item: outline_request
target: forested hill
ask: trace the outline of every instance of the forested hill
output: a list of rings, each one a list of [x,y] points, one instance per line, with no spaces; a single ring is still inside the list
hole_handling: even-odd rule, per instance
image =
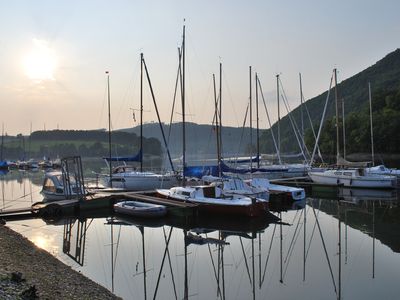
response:
[[[376,97],[385,97],[389,94],[396,99],[395,95],[400,88],[400,48],[386,56],[378,62],[357,74],[343,81],[338,84],[338,100],[343,99],[345,104],[345,114],[346,116],[352,113],[363,111],[368,103],[368,82],[370,82],[374,101],[378,102],[383,100]],[[297,143],[293,143],[294,137],[292,127],[289,119],[286,115],[281,121],[280,127],[281,135],[281,146],[282,152],[298,152]],[[306,105],[309,111],[313,123],[318,128],[321,118],[327,95],[327,91],[318,96],[308,100],[303,106]],[[273,145],[270,132],[268,131],[263,133],[263,138],[260,140],[262,152],[273,152]],[[335,108],[334,95],[333,90],[328,105],[327,114],[325,120],[329,120],[335,115]],[[298,107],[291,113],[297,124],[300,124],[300,107]],[[305,129],[310,128],[310,122],[305,119]],[[276,135],[278,125],[274,124],[273,129]],[[400,128],[394,128],[394,132],[400,131]],[[378,119],[374,125],[379,126]],[[328,81],[331,74],[327,74]],[[350,144],[349,137],[346,138]]]
[[[212,125],[198,124],[188,122],[185,127],[186,129],[186,152],[189,157],[202,157],[200,158],[216,157],[216,133]],[[222,132],[223,156],[227,157],[229,156],[242,155],[249,152],[248,146],[250,142],[250,128],[245,128],[223,127]],[[167,136],[170,129],[171,132],[169,140],[169,149],[174,157],[180,157],[182,154],[182,123],[174,123],[170,126],[165,124],[162,125]],[[148,138],[151,137],[156,138],[162,141],[162,134],[158,123],[149,123],[143,125],[143,135]],[[138,126],[130,129],[124,129],[124,131],[140,134],[140,127]],[[253,128],[253,142],[255,145],[256,130]]]
[[[108,133],[104,130],[51,130],[47,131],[35,131],[29,136],[18,135],[15,137],[6,136],[4,140],[3,156],[9,159],[42,158],[43,156],[50,157],[79,155],[83,157],[101,157],[109,155]],[[134,155],[139,151],[140,145],[140,139],[135,133],[120,132],[116,131],[112,133],[112,155],[116,156],[121,155],[121,156]],[[158,156],[162,155],[163,150],[158,139],[152,138],[144,138],[143,143],[143,150],[145,155]]]

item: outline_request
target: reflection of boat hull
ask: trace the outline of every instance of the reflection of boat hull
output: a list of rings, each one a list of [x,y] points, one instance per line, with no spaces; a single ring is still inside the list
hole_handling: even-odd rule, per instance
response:
[[[166,207],[162,205],[158,205],[136,201],[122,201],[114,204],[114,209],[116,213],[126,214],[138,217],[149,218],[154,218],[161,217],[166,215],[167,211]]]
[[[246,217],[239,217],[233,218],[226,216],[220,216],[200,215],[193,217],[187,217],[183,218],[175,217],[169,217],[150,219],[140,218],[136,218],[132,216],[124,215],[119,215],[117,219],[112,222],[122,221],[122,224],[151,227],[160,227],[165,225],[175,227],[189,231],[189,230],[210,232],[218,230],[224,231],[228,235],[229,233],[234,234],[256,232],[263,230],[272,223],[277,223],[281,219],[270,213],[263,216],[250,218]]]
[[[339,197],[346,201],[355,202],[364,201],[376,201],[374,200],[381,201],[381,200],[388,201],[397,201],[397,194],[396,190],[381,190],[361,189],[339,188]]]

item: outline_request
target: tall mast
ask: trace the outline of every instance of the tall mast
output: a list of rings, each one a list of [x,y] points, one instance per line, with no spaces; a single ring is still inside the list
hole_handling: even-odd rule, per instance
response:
[[[342,116],[343,124],[342,128],[343,140],[343,158],[346,159],[346,141],[345,136],[346,138],[345,129],[345,115],[344,100],[346,99],[342,98]]]
[[[183,26],[182,47],[182,127],[183,145],[182,152],[183,150],[182,159],[182,166],[183,170],[182,177],[183,182],[182,183],[184,187],[185,185],[185,172],[184,172],[186,161],[186,147],[185,126],[185,25]]]
[[[140,90],[140,151],[140,172],[143,172],[143,53],[140,54],[141,61]]]
[[[280,157],[280,146],[281,148],[280,139],[280,108],[279,93],[280,95],[279,86],[279,74],[276,75],[277,83],[277,104],[278,120],[277,127],[278,131],[277,135],[278,133],[278,157]]]
[[[106,71],[107,77],[107,86],[108,104],[108,125],[109,133],[108,137],[109,147],[109,174],[110,178],[109,183],[110,181],[110,186],[112,189],[112,162],[111,157],[112,159],[111,140],[111,117],[110,98],[110,88],[109,77],[109,73],[110,72]]]
[[[249,108],[250,112],[249,116],[250,132],[250,170],[252,174],[252,171],[252,132],[252,83],[252,69],[250,65],[249,68],[249,80],[250,86],[249,93]]]
[[[336,145],[337,159],[337,163],[338,165],[338,160],[340,156],[340,152],[339,137],[339,105],[338,101],[337,82],[337,70],[335,67],[334,72],[335,90],[335,97],[336,115]]]
[[[257,168],[261,167],[260,166],[259,158],[260,154],[259,139],[259,117],[258,92],[258,86],[257,82],[258,76],[256,72],[255,76],[256,90],[256,124],[257,128],[256,132],[257,136],[256,138],[257,152]]]
[[[2,132],[1,145],[0,160],[1,161],[3,161],[3,156],[4,140],[4,123],[2,123]]]
[[[220,125],[219,132],[219,144],[220,154],[220,158],[221,160],[222,152],[222,64],[220,61],[219,76],[219,127]]]
[[[370,127],[371,143],[371,147],[372,163],[373,167],[375,165],[374,162],[374,148],[373,131],[373,127],[372,110],[372,101],[371,90],[371,86],[370,82],[368,82],[369,96],[370,115]]]
[[[216,95],[216,91],[215,74],[213,74],[213,82],[214,90],[215,118],[216,134],[217,154],[218,174],[219,177],[221,177],[221,159],[220,142],[219,123],[218,118],[219,120],[218,114],[219,116],[218,109],[218,100]]]
[[[302,80],[301,73],[299,73],[299,77],[300,91],[300,99],[301,105],[300,105],[301,123],[301,137],[302,137],[301,141],[302,148],[302,152],[304,152],[305,145],[304,144],[304,123],[303,106],[303,95],[302,84]]]

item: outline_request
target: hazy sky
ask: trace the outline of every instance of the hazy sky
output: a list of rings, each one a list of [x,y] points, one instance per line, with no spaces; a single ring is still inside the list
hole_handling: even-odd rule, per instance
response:
[[[213,114],[212,73],[218,74],[219,62],[223,63],[223,125],[241,126],[249,95],[249,65],[258,72],[272,118],[276,121],[276,86],[275,75],[279,73],[292,109],[300,104],[298,74],[302,73],[304,94],[307,99],[314,97],[328,88],[331,72],[334,67],[338,68],[339,82],[371,65],[400,46],[400,0],[278,1],[207,1],[102,1],[98,0],[64,1],[1,1],[0,8],[0,95],[1,103],[0,118],[8,134],[29,133],[31,126],[33,131],[43,129],[94,129],[107,127],[106,70],[110,71],[112,125],[114,129],[130,127],[138,124],[138,117],[134,123],[131,109],[139,109],[139,54],[144,54],[163,121],[168,122],[171,111],[176,73],[178,65],[177,48],[181,42],[183,20],[186,18],[187,120],[199,123],[211,123]],[[155,120],[154,108],[146,86],[144,122]],[[260,117],[261,127],[268,128],[264,112]],[[180,106],[174,115],[175,122],[181,120]]]

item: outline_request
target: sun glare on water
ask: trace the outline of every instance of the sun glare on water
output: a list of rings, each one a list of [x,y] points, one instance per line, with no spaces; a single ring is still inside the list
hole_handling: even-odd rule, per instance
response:
[[[33,39],[33,46],[31,50],[27,53],[23,59],[22,63],[25,74],[31,79],[35,81],[55,80],[54,75],[55,70],[57,66],[57,58],[54,50],[50,48],[47,41],[37,39]]]

